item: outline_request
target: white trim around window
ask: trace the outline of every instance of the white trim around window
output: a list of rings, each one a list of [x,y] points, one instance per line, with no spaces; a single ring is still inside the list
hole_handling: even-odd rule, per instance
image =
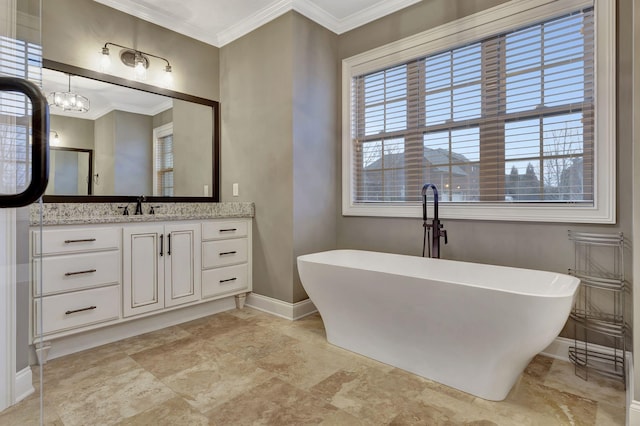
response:
[[[440,205],[441,218],[460,219],[612,224],[616,222],[616,53],[615,2],[608,0],[513,0],[504,4],[404,39],[343,60],[342,71],[342,207],[344,216],[422,217],[421,205],[405,203],[355,203],[353,199],[352,138],[351,106],[353,77],[386,68],[416,58],[469,43],[591,6],[595,7],[595,58],[596,70],[595,93],[596,103],[594,185],[594,205],[565,204],[489,203],[444,203]]]

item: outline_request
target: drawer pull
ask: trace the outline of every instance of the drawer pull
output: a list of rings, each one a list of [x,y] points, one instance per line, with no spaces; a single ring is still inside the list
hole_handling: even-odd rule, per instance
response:
[[[238,252],[234,251],[231,251],[227,252],[223,252],[219,253],[219,256],[230,255],[236,254]]]
[[[91,270],[86,270],[74,272],[68,272],[63,275],[67,276],[72,276],[76,275],[92,273],[96,272],[96,269],[89,269]]]
[[[223,283],[235,281],[238,279],[234,277],[234,278],[227,279],[221,280],[219,280],[219,283]]]
[[[65,315],[68,315],[80,312],[86,311],[93,310],[97,308],[96,306],[89,306],[89,307],[73,310],[69,310],[65,312]]]
[[[219,232],[233,232],[237,231],[237,228],[231,228],[227,229],[220,229]]]
[[[96,238],[88,238],[86,239],[67,240],[64,241],[65,244],[74,243],[88,242],[92,242],[96,241]]]

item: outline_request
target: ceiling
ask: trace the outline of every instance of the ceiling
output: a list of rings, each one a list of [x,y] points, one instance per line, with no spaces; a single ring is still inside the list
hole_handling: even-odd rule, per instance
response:
[[[294,10],[337,34],[343,33],[418,2],[422,0],[134,0],[95,0],[95,1],[150,22],[217,47],[221,47],[289,11]]]
[[[52,106],[50,112],[54,115],[62,115],[70,117],[94,120],[113,110],[118,110],[147,115],[154,115],[172,107],[172,99],[167,97],[130,88],[77,76],[72,76],[70,81],[71,91],[89,98],[90,108],[88,112],[84,113],[65,111]],[[55,91],[67,92],[69,88],[69,75],[61,72],[42,68],[42,90],[47,95]]]

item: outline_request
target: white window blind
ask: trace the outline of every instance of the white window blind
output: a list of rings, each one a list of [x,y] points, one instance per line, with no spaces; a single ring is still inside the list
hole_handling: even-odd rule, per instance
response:
[[[21,192],[27,188],[30,183],[31,168],[30,150],[31,126],[31,102],[25,95],[15,92],[0,92],[0,193],[14,193]],[[38,44],[30,43],[10,37],[0,36],[0,75],[27,79],[41,86],[42,47]]]
[[[173,158],[173,125],[170,123],[154,129],[154,195],[159,196],[174,196],[174,181]]]
[[[563,204],[594,206],[594,128],[595,124],[594,87],[594,7],[584,9],[418,58],[380,70],[353,76],[351,82],[351,191],[353,204],[400,204],[421,202],[420,189],[427,182],[437,184],[443,202],[510,204],[518,203]]]

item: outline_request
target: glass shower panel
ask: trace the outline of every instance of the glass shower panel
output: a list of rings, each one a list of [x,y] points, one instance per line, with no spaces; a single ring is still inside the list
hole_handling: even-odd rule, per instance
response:
[[[42,402],[42,388],[39,384],[42,370],[35,364],[31,346],[33,342],[30,329],[31,306],[30,297],[33,278],[29,266],[30,240],[30,227],[38,232],[39,224],[31,221],[30,204],[39,198],[40,191],[46,183],[48,115],[46,109],[46,103],[40,93],[42,56],[41,37],[41,0],[0,0],[0,227],[0,423],[7,421],[11,424],[42,424],[43,419]],[[20,406],[28,406],[28,409],[16,410]],[[9,416],[20,411],[13,418]]]

